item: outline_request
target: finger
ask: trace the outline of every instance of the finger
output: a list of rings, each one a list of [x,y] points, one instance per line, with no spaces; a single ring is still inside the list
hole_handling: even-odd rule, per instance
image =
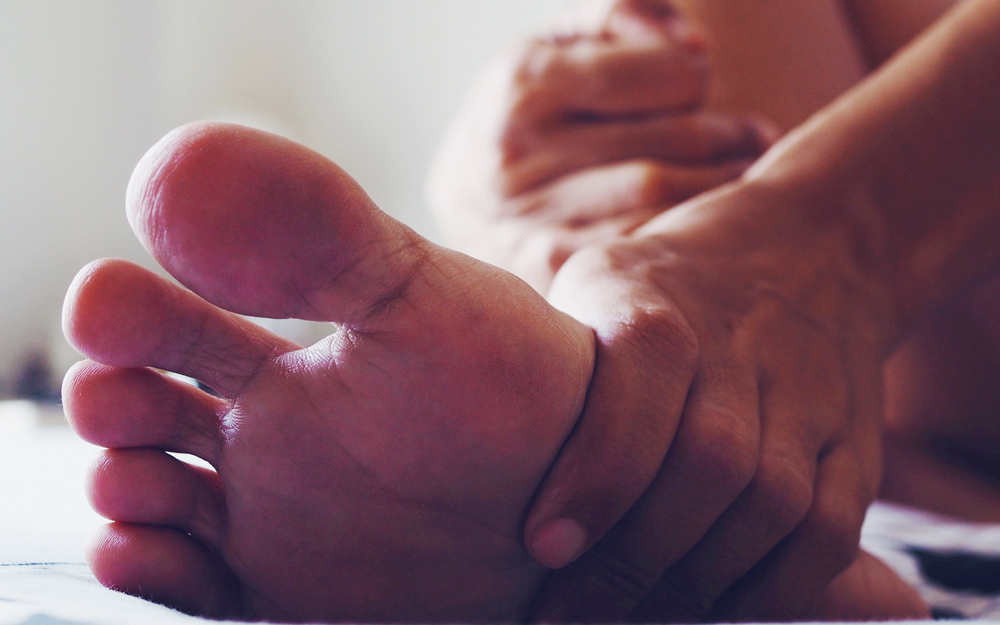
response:
[[[639,609],[639,618],[655,613],[666,619],[700,619],[712,608],[729,587],[748,572],[803,521],[812,502],[815,473],[815,451],[800,448],[794,441],[775,441],[772,433],[765,427],[757,472],[749,486],[718,520],[690,553],[667,571],[647,602]],[[673,595],[684,596],[687,601],[664,603]]]
[[[122,449],[104,451],[90,470],[87,489],[91,505],[97,513],[111,520],[132,523],[168,526],[194,536],[203,543],[217,550],[221,542],[220,534],[225,511],[224,497],[218,475],[213,471],[189,465],[159,450],[149,449]]]
[[[190,385],[172,379],[150,369],[142,368],[123,369],[83,360],[70,368],[64,379],[62,397],[65,412],[70,424],[81,438],[95,445],[111,448],[134,447],[152,447],[195,455],[217,465],[221,443],[220,419],[227,409],[227,403]]]
[[[643,159],[689,168],[702,168],[725,165],[725,161],[743,161],[755,159],[767,149],[769,140],[756,118],[709,112],[681,116],[675,115],[624,121],[600,121],[582,124],[562,125],[547,130],[532,139],[532,149],[523,151],[520,157],[507,159],[504,172],[507,195],[515,195],[549,181],[561,175],[587,167]]]
[[[862,551],[851,565],[835,578],[823,592],[819,600],[810,606],[804,618],[813,621],[876,621],[931,620],[930,608],[914,587],[908,584],[895,572],[873,555]]]
[[[674,205],[692,196],[738,176],[750,165],[750,161],[733,161],[715,167],[699,168],[677,167],[644,160],[591,168],[561,178],[549,185],[511,201],[509,219],[494,230],[496,256],[490,260],[516,274],[542,293],[546,292],[555,274],[572,254],[589,245],[609,242],[615,238],[632,232]]]
[[[658,582],[663,572],[693,546],[750,481],[756,467],[759,440],[756,385],[753,376],[735,366],[701,370],[696,378],[675,439],[655,481],[630,511],[600,543],[567,568],[552,575],[538,602],[537,617],[543,620],[602,622],[620,621],[628,616]]]
[[[123,260],[105,259],[90,264],[78,273],[67,294],[63,312],[64,331],[70,342],[88,358],[111,366],[129,368],[149,366],[181,373],[202,381],[226,397],[234,397],[267,359],[277,354],[298,349],[297,345],[276,336],[248,321],[214,307],[195,295],[138,266]]]
[[[657,214],[678,203],[739,177],[754,162],[749,158],[739,158],[708,166],[688,166],[669,163],[648,158],[596,165],[560,177],[544,186],[520,196],[512,205],[512,212],[519,216],[532,217],[540,224],[550,223],[575,229],[635,213]]]
[[[702,618],[728,589],[756,565],[777,545],[798,527],[808,513],[813,502],[817,459],[842,425],[848,409],[846,397],[834,380],[840,379],[830,370],[837,365],[822,359],[826,354],[808,354],[792,359],[787,354],[771,363],[802,372],[792,384],[783,379],[772,383],[762,382],[761,410],[762,432],[759,463],[752,482],[734,503],[720,516],[711,529],[691,552],[664,574],[663,579],[639,612],[640,616],[659,614],[658,618],[677,619]],[[815,395],[803,396],[802,387],[824,389],[824,402],[815,401]],[[686,603],[665,601],[673,593],[689,598]]]
[[[638,37],[663,33],[668,35],[673,42],[693,51],[703,51],[706,45],[704,34],[689,20],[680,15],[669,0],[611,0],[613,9],[608,12],[604,24],[604,28],[614,33]]]
[[[644,224],[659,213],[658,209],[646,209],[584,224],[575,229],[553,224],[538,224],[533,220],[516,223],[517,236],[512,238],[508,254],[497,262],[542,293],[547,291],[556,273],[572,254],[589,245],[606,242],[630,232]]]
[[[595,371],[581,419],[545,478],[528,513],[525,530],[527,548],[540,563],[557,569],[574,560],[616,523],[652,481],[673,438],[697,358],[697,341],[675,310],[637,306],[628,312],[627,322],[620,323],[617,316],[607,316],[617,321],[599,328]]]
[[[859,441],[858,444],[842,444],[833,448],[822,458],[818,469],[815,500],[802,524],[758,567],[727,594],[713,614],[721,620],[783,620],[799,618],[835,577],[854,561],[859,550],[860,534],[865,513],[875,495],[877,484],[863,469],[880,464],[878,446]]]
[[[704,57],[668,43],[596,37],[582,37],[567,43],[538,42],[527,54],[527,58],[518,77],[523,88],[515,110],[529,119],[554,119],[593,116],[603,118],[658,113],[676,113],[693,110],[701,104],[705,96],[707,73]]]
[[[221,559],[191,537],[170,528],[114,523],[100,530],[88,543],[87,560],[98,581],[109,588],[169,606],[186,613],[218,619],[235,618],[244,612],[240,609],[240,588],[238,580]]]
[[[780,543],[799,528],[814,504],[818,459],[838,437],[844,436],[845,420],[857,410],[841,376],[842,355],[823,348],[820,342],[802,340],[813,347],[802,350],[782,350],[760,354],[767,365],[760,381],[762,433],[759,464],[753,480],[748,487],[687,556],[665,573],[661,582],[638,612],[639,617],[678,619],[704,618],[731,586],[753,569]],[[663,601],[673,593],[691,598],[687,603]],[[797,331],[793,325],[781,329],[786,336]],[[777,376],[774,372],[796,372],[794,376]],[[808,390],[822,389],[820,396]]]
[[[645,34],[649,31],[667,31],[676,36],[681,42],[691,46],[703,45],[702,37],[696,37],[693,27],[681,18],[669,0],[592,0],[570,4],[568,9],[556,15],[546,29],[554,39],[563,39],[583,34],[599,34],[606,31],[629,34],[638,33]]]
[[[699,47],[690,45],[690,28],[647,29],[641,20],[639,29],[625,27],[638,23],[634,19],[619,12],[602,26],[570,33],[558,32],[536,39],[515,51],[514,84],[514,118],[524,121],[552,120],[580,114],[604,117],[631,116],[644,113],[689,111],[701,105],[707,91],[707,63]],[[659,21],[672,25],[681,23],[679,18],[672,16]],[[677,39],[672,31],[685,33]]]
[[[182,127],[165,136],[140,161],[130,183],[126,202],[130,223],[151,254],[181,282],[212,303],[235,312],[265,317],[290,317],[344,323],[361,320],[406,289],[418,266],[426,260],[424,239],[378,210],[359,185],[335,164],[310,149],[275,135],[239,126],[216,123],[199,123]]]

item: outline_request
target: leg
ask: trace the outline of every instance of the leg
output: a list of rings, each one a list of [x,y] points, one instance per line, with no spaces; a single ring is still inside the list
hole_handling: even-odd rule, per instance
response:
[[[862,48],[848,18],[847,12],[838,0],[781,0],[761,2],[732,2],[728,0],[672,0],[673,4],[705,33],[713,79],[707,103],[709,107],[724,110],[757,112],[772,120],[785,130],[793,128],[861,79],[867,71]]]
[[[1000,309],[1000,278],[966,294],[933,316],[900,348],[886,369],[887,416],[888,422],[884,498],[976,521],[1000,520],[1000,457],[995,451],[1000,440],[1000,396],[994,382],[1000,372],[1000,335],[994,322]],[[757,110],[789,129],[865,75],[867,58],[884,60],[954,4],[954,0],[885,0],[838,3],[834,1],[751,3],[729,3],[724,0],[674,0],[708,34],[715,80],[709,105],[727,110]]]
[[[787,130],[796,126],[859,80],[924,30],[954,4],[957,0],[787,0],[733,3],[725,0],[671,0],[707,33],[714,79],[708,105],[717,109],[760,112]]]
[[[900,349],[886,368],[888,436],[883,497],[981,522],[1000,519],[1000,457],[994,451],[1000,438],[1000,398],[994,382],[1000,370],[1000,336],[993,321],[1000,306],[1000,279],[968,293],[933,317]],[[954,4],[954,0],[850,1],[788,2],[734,4],[716,0],[674,0],[708,33],[715,77],[711,107],[759,110],[789,129],[859,79],[866,71],[864,57],[882,61]],[[858,36],[852,34],[850,23],[856,23]]]
[[[734,8],[733,3],[706,0],[675,3],[707,33],[708,47],[716,77],[709,102],[710,106],[729,111],[757,111],[774,118],[786,129],[797,124],[860,79],[866,71],[863,55],[846,14],[837,2],[790,2],[758,3]],[[879,589],[881,594],[869,594],[873,559],[864,556],[842,576],[823,605],[824,614],[831,615],[849,605],[852,614],[910,616],[923,615],[920,599],[897,578],[891,577],[893,583]],[[583,597],[580,602],[593,601],[593,597]]]
[[[1000,371],[1000,333],[996,321],[1000,305],[1000,276],[994,278],[966,292],[927,319],[897,351],[886,368],[887,418],[888,443],[882,497],[977,522],[1000,521],[1000,395],[996,381]]]
[[[66,336],[90,359],[68,375],[63,396],[75,430],[92,443],[112,448],[96,466],[90,487],[96,510],[116,521],[95,539],[88,557],[97,577],[107,585],[201,614],[281,620],[352,621],[510,621],[523,619],[545,572],[521,548],[520,528],[529,500],[580,412],[593,363],[591,331],[555,310],[514,277],[424,241],[377,210],[354,182],[329,161],[290,141],[242,128],[202,123],[175,131],[148,153],[134,174],[128,197],[131,222],[148,249],[193,294],[125,261],[101,260],[81,272],[68,295],[65,313]],[[341,325],[328,339],[306,349],[272,335],[229,312],[333,321]],[[218,391],[224,400],[174,382],[150,367],[186,373]],[[164,450],[193,453],[209,461],[217,471],[198,470],[171,457]]]

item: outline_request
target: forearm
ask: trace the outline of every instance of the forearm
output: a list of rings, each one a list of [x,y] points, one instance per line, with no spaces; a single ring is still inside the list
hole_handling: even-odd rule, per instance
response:
[[[860,189],[870,197],[875,218],[859,226],[867,230],[866,243],[892,293],[896,315],[903,325],[965,284],[982,276],[1000,258],[1000,75],[1000,2],[990,0],[971,3],[953,12],[899,58],[814,121],[776,160],[774,171],[802,169],[816,167],[860,182]]]
[[[541,488],[524,527],[529,546],[559,566],[585,555],[552,576],[538,615],[542,619],[673,622],[793,619],[856,557],[863,515],[878,490],[883,400],[883,361],[915,317],[989,269],[1000,256],[999,111],[992,110],[1000,92],[995,80],[979,82],[1000,58],[1000,0],[974,4],[950,17],[901,56],[787,137],[739,181],[665,212],[630,236],[580,250],[556,274],[549,300],[595,329],[598,356],[584,411]],[[586,552],[603,535],[599,549]]]
[[[808,300],[806,307],[822,306],[827,292],[821,282],[847,268],[849,282],[869,287],[860,297],[872,306],[885,308],[889,344],[895,341],[917,316],[984,274],[1000,259],[1000,80],[996,79],[1000,50],[1000,1],[971,2],[950,14],[900,56],[786,138],[748,174],[739,189],[726,191],[749,196],[750,203],[706,201],[664,216],[646,230],[676,235],[687,228],[692,235],[680,237],[696,245],[729,246],[740,252],[752,253],[764,272],[772,272],[787,296]]]

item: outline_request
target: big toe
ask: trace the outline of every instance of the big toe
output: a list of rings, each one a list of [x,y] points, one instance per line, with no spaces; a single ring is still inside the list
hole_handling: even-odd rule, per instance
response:
[[[324,156],[282,137],[244,127],[218,123],[196,123],[176,129],[151,148],[138,165],[130,182],[127,201],[129,219],[141,241],[158,261],[181,282],[210,301],[234,312],[276,318],[291,317],[344,323],[362,316],[396,291],[422,259],[425,240],[380,211],[351,177]]]

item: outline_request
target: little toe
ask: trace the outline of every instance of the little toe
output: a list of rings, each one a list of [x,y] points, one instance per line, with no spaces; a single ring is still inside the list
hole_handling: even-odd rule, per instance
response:
[[[380,211],[356,182],[337,165],[312,150],[276,135],[238,126],[216,123],[201,123],[184,126],[167,135],[145,155],[133,174],[127,197],[129,221],[149,252],[178,280],[208,300],[231,311],[263,317],[289,317],[346,323],[361,317],[400,290],[423,259],[425,240]]]
[[[159,450],[149,449],[129,449],[125,450],[105,450],[90,469],[87,490],[92,507],[99,514],[111,520],[132,523],[168,526],[192,535],[207,545],[217,549],[221,542],[220,534],[225,512],[224,498],[219,477],[215,472],[185,463]]]
[[[96,578],[107,587],[172,607],[190,614],[221,619],[244,617],[241,601],[241,587],[235,576],[221,559],[192,537],[171,528],[114,523],[101,529],[88,543],[87,560]]]
[[[216,465],[222,441],[220,420],[229,407],[227,403],[188,384],[175,380],[149,368],[118,368],[90,361],[82,361],[71,368],[64,378],[62,396],[65,414],[72,427],[81,438],[95,445],[111,448],[152,447],[195,455]]]
[[[104,259],[90,264],[78,273],[67,294],[63,312],[64,331],[71,343],[88,358],[109,365],[126,368],[150,366],[181,373],[200,380],[227,397],[236,397],[267,359],[278,354],[298,349],[297,345],[270,333],[249,321],[215,307],[188,291],[133,263],[116,259]]]

